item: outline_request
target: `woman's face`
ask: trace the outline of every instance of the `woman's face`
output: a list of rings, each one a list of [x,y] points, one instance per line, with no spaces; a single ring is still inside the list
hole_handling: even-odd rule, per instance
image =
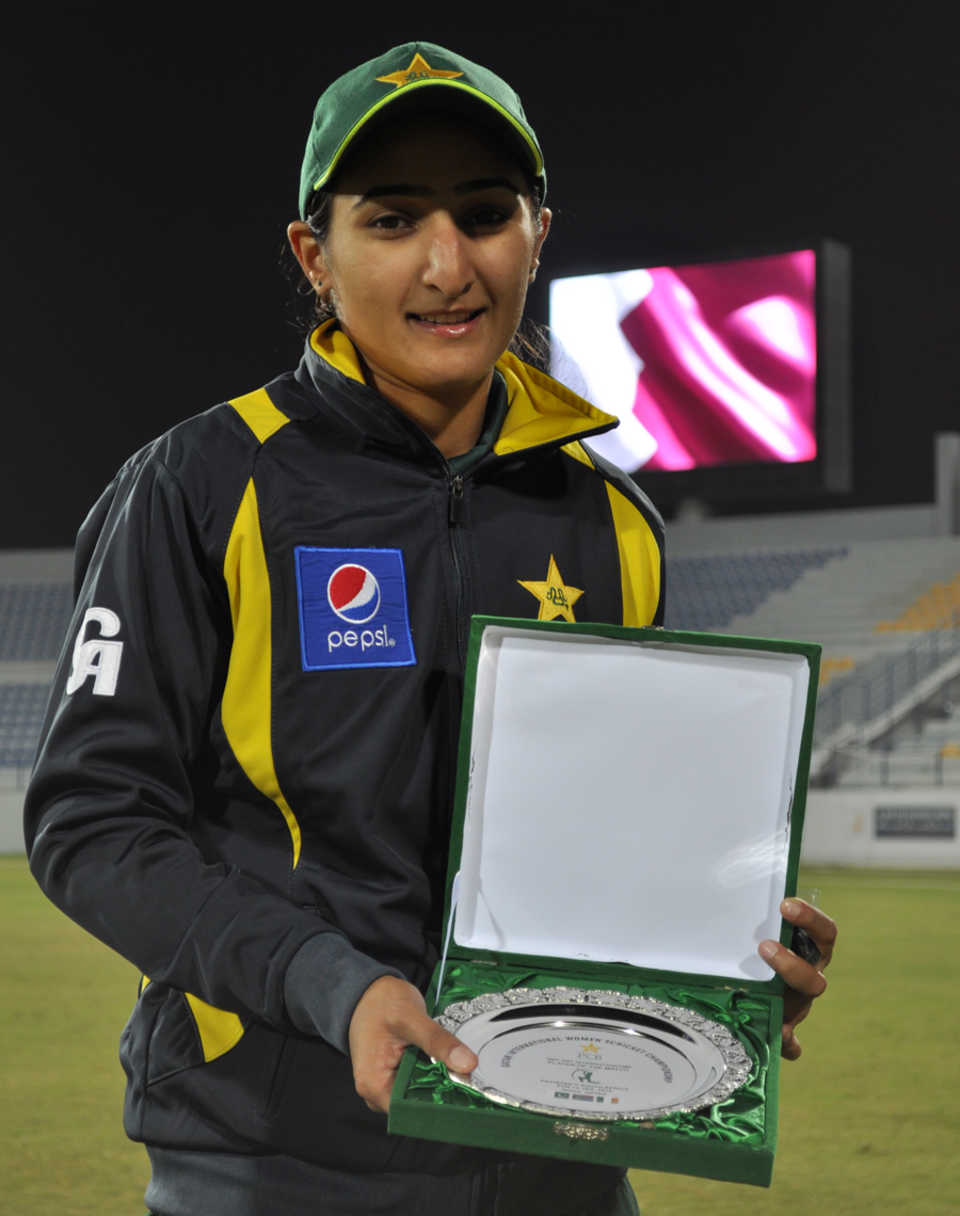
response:
[[[521,319],[526,293],[549,222],[549,211],[536,214],[523,173],[495,144],[443,119],[423,118],[386,126],[369,137],[336,177],[327,238],[320,247],[301,241],[301,261],[308,274],[320,276],[343,328],[360,351],[381,393],[395,400],[413,393],[453,404],[486,387],[495,362],[508,345]]]

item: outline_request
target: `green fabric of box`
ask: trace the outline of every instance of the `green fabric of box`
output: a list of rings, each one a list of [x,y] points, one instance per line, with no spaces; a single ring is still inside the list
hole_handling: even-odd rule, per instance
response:
[[[564,1117],[503,1105],[450,1080],[445,1068],[410,1048],[401,1063],[390,1106],[390,1131],[476,1146],[770,1185],[776,1145],[782,981],[765,965],[749,959],[740,939],[727,948],[724,914],[684,924],[686,897],[662,908],[662,918],[632,919],[637,907],[661,908],[656,884],[679,882],[695,893],[704,868],[704,885],[718,906],[730,900],[730,936],[752,941],[756,917],[740,931],[745,899],[764,902],[765,935],[789,942],[790,926],[779,919],[779,900],[795,892],[820,651],[814,644],[674,631],[477,617],[471,625],[444,930],[448,929],[455,874],[465,875],[440,992],[439,966],[427,1002],[435,1012],[485,993],[566,986],[654,998],[713,1019],[735,1035],[753,1061],[748,1081],[715,1106],[648,1119],[593,1120],[579,1113]],[[518,781],[518,805],[504,807],[497,767],[504,730],[529,742],[533,783],[550,723],[531,723],[540,694],[555,700],[569,690],[587,724],[603,713],[607,697],[628,711],[639,685],[637,720],[649,719],[655,755],[644,759],[644,740],[637,744],[637,789],[596,799],[580,820],[542,815]],[[710,783],[711,763],[739,772],[725,729],[737,731],[737,712],[748,722],[756,696],[762,696],[757,747],[783,746],[783,788],[779,793],[777,760],[759,759],[742,792],[748,810],[734,825],[730,851],[716,847],[740,793],[715,793],[703,808],[705,843],[691,848],[690,874],[683,874],[682,858],[637,854],[624,863],[632,842],[675,830],[669,822],[678,817],[682,840],[691,837],[680,808],[691,778],[663,758],[662,738],[683,740],[673,761],[688,768],[694,748]],[[570,838],[585,833],[587,861],[599,881],[564,904],[567,845],[551,837],[543,846],[547,858],[529,869],[534,911],[525,912],[521,869],[547,826]],[[585,740],[587,779],[617,766],[592,737]],[[620,711],[608,729],[618,754],[629,747],[631,725]],[[592,687],[592,669],[622,672],[623,691]],[[667,816],[657,804],[657,766],[672,801]],[[763,807],[763,823],[755,842],[750,837],[752,802]],[[612,892],[600,883],[608,861],[622,879]],[[545,743],[552,765],[578,749]],[[638,885],[626,892],[623,877],[635,860]],[[746,757],[753,745],[736,735],[732,750]],[[557,776],[554,789],[566,786],[574,768]],[[485,919],[488,899],[503,916]],[[571,681],[558,669],[580,664]],[[706,967],[685,966],[704,952]],[[684,727],[683,717],[693,717],[695,736]],[[770,797],[783,803],[768,814]]]

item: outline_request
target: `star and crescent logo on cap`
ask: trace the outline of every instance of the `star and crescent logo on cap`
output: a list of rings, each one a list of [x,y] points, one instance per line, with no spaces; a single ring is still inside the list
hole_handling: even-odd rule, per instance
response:
[[[428,78],[443,79],[451,79],[464,75],[459,71],[445,70],[432,68],[423,56],[419,52],[414,55],[407,69],[376,78],[380,82],[392,84],[398,89],[414,81]]]
[[[553,554],[550,554],[547,575],[545,581],[534,581],[516,580],[520,585],[534,596],[539,602],[538,621],[548,621],[560,617],[569,622],[575,622],[573,606],[583,593],[582,589],[565,585]]]

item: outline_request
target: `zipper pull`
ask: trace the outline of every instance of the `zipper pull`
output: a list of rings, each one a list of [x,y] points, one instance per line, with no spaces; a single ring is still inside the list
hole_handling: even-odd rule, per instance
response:
[[[449,499],[448,520],[451,525],[463,523],[464,480],[462,475],[458,473],[453,475],[449,483]]]

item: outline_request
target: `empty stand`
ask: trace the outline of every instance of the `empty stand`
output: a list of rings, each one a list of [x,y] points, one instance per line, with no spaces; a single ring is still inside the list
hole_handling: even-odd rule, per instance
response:
[[[934,583],[920,594],[896,620],[885,620],[877,622],[875,629],[882,632],[950,629],[960,625],[960,572],[946,583]]]
[[[56,660],[71,616],[72,598],[70,584],[63,583],[0,583],[0,663],[12,662]]]
[[[936,695],[916,708],[887,732],[869,745],[854,743],[842,749],[840,761],[835,767],[833,784],[839,788],[869,785],[916,786],[960,786],[960,677],[955,677],[942,686]]]
[[[72,606],[72,588],[65,578],[55,580],[48,577],[45,581],[0,581],[0,771],[0,786],[21,788],[32,765],[56,660],[68,628]]]
[[[944,630],[928,633],[914,640],[912,644],[896,652],[878,654],[856,666],[845,678],[837,679],[821,692],[817,712],[817,732],[822,736],[836,730],[845,723],[871,723],[888,714],[914,690],[923,687],[926,681],[942,672],[946,680],[952,672],[952,661],[960,657],[960,631]]]
[[[681,557],[669,563],[667,589],[667,625],[754,636],[811,640],[823,646],[813,771],[831,782],[900,783],[925,775],[923,783],[954,779],[960,736],[937,747],[887,738],[896,723],[933,698],[960,670],[960,538],[918,538],[908,541],[864,541],[836,547]]]
[[[0,768],[24,769],[32,765],[50,687],[45,683],[11,683],[0,685]]]
[[[753,553],[675,558],[668,567],[666,625],[671,628],[707,631],[725,631],[737,617],[751,618],[773,593],[787,593],[809,570],[822,568],[828,561],[847,554],[846,548],[824,548],[798,551]],[[730,628],[729,632],[747,632]]]
[[[909,608],[936,585],[950,582],[960,569],[960,538],[948,537],[890,541],[864,541],[845,546],[826,562],[806,568],[787,591],[770,593],[754,610],[732,617],[726,627],[730,632],[821,641],[826,656],[852,659],[857,663],[877,653],[903,649],[911,639],[903,635],[911,631],[876,629],[880,623],[900,620]]]

